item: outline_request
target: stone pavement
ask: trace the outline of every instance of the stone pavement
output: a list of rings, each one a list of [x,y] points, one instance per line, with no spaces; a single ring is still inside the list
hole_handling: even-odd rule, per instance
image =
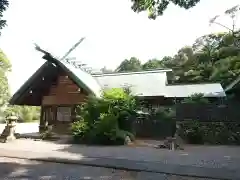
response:
[[[170,174],[184,175],[200,177],[206,177],[218,179],[240,179],[240,157],[239,153],[240,147],[229,147],[225,146],[219,147],[196,146],[190,147],[186,147],[184,151],[171,151],[160,149],[156,149],[148,147],[127,147],[125,146],[111,147],[88,146],[65,144],[58,144],[51,142],[27,140],[18,140],[13,142],[4,144],[0,144],[0,157],[11,157],[24,158],[34,160],[50,161],[95,166],[137,171],[154,172]]]

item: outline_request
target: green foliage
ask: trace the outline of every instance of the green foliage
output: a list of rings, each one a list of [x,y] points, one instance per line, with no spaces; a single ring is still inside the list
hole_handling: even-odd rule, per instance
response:
[[[122,72],[137,71],[141,71],[141,69],[142,69],[140,60],[134,57],[131,57],[129,60],[127,59],[124,60],[118,67],[115,71],[118,72]]]
[[[142,69],[145,70],[152,70],[153,69],[164,68],[164,66],[161,60],[160,62],[158,59],[150,59],[150,60],[146,62],[146,63],[142,65]]]
[[[227,144],[234,145],[232,144],[239,145],[240,143],[240,124],[234,123],[225,123],[221,122],[215,123],[216,122],[208,123],[202,123],[193,120],[187,123],[182,124],[180,132],[180,136],[184,139],[189,143],[194,144],[220,144],[227,145]]]
[[[129,60],[124,60],[116,71],[118,72],[131,71],[145,70],[161,68],[172,68],[174,77],[171,83],[186,83],[184,84],[193,83],[220,82],[224,88],[231,82],[235,80],[240,74],[240,30],[237,21],[237,15],[240,11],[240,6],[235,6],[225,11],[224,15],[231,19],[232,25],[228,27],[217,20],[219,16],[217,16],[210,20],[210,24],[215,24],[221,26],[227,30],[227,32],[221,32],[204,35],[196,39],[192,45],[183,47],[172,57],[166,56],[161,59],[151,59],[142,65],[138,58],[133,57]],[[147,10],[150,11],[150,16],[154,18],[162,13],[170,1],[182,7],[192,7],[200,0],[184,1],[175,1],[168,0],[164,1],[146,0],[133,0],[133,9],[138,12]]]
[[[230,56],[225,58],[218,61],[213,69],[212,73],[210,77],[210,80],[220,82],[223,86],[227,86],[229,84],[234,80],[240,75],[240,55],[236,56]]]
[[[86,138],[86,136],[89,132],[89,127],[86,121],[80,120],[81,121],[77,121],[73,123],[72,124],[71,128],[73,137],[77,140],[81,139],[82,141],[86,141],[87,136]]]
[[[124,92],[124,89],[118,88],[114,88],[112,89],[107,89],[103,92],[103,96],[105,99],[109,99],[109,100],[113,99],[116,100],[121,99],[125,99],[129,96]]]
[[[8,59],[4,53],[0,49],[0,117],[1,115],[0,119],[4,119],[4,110],[6,107],[9,97],[10,97],[9,88],[7,77],[7,72],[8,74],[11,69],[11,65]],[[1,10],[1,6],[0,8]],[[1,15],[0,17],[1,19]]]
[[[181,137],[189,143],[192,144],[240,144],[240,124],[235,123],[215,122],[200,122],[197,120],[189,120],[189,121],[182,124],[179,133]],[[181,102],[183,103],[192,104],[207,104],[209,103],[208,99],[205,99],[202,94],[195,94],[185,99]]]
[[[0,90],[0,107],[1,107],[5,105],[6,105],[7,101],[9,98],[9,90],[7,77],[7,73],[11,70],[11,66],[10,62],[4,53],[0,50],[0,85],[1,83]]]
[[[9,4],[8,0],[1,0],[0,3],[0,30],[4,28],[6,25],[6,20],[4,20],[2,19],[3,15],[3,13],[7,8]]]
[[[128,131],[123,130],[119,130],[118,129],[117,134],[116,136],[120,139],[123,139],[123,141],[126,137],[127,135],[129,137],[132,142],[133,140],[134,142],[135,138],[134,134]]]
[[[132,139],[135,137],[130,132],[132,124],[131,119],[135,114],[136,104],[135,99],[128,93],[123,89],[119,89],[115,88],[117,89],[105,90],[103,93],[103,97],[99,99],[95,97],[89,97],[86,103],[81,106],[77,108],[76,112],[78,116],[77,121],[72,124],[72,134],[76,142],[81,142],[93,144],[100,144],[105,145],[116,144],[123,144],[127,135]]]
[[[39,107],[23,106],[10,106],[10,105],[6,108],[5,112],[5,116],[9,115],[10,114],[14,114],[19,117],[18,123],[19,122],[29,122],[36,121],[40,119],[40,109]]]
[[[197,93],[190,96],[191,97],[184,98],[184,100],[180,103],[193,104],[199,103],[202,104],[208,104],[209,102],[207,98],[204,98],[204,95],[200,93],[199,94]]]
[[[201,0],[162,0],[158,1],[154,0],[132,0],[133,3],[132,8],[135,12],[149,11],[148,12],[148,14],[149,18],[154,19],[158,16],[162,15],[163,13],[167,8],[170,3],[174,3],[173,4],[183,8],[188,9],[196,5]]]
[[[166,121],[170,121],[173,120],[174,116],[175,118],[176,112],[174,107],[159,107],[154,113],[158,120]]]
[[[169,68],[173,69],[173,73],[174,77],[172,83],[197,83],[216,82],[220,82],[224,87],[234,80],[240,75],[240,60],[239,47],[234,46],[233,41],[228,39],[233,38],[230,33],[218,33],[214,34],[205,35],[197,39],[193,45],[184,47],[179,50],[177,54],[172,57],[165,57],[159,60],[155,59],[151,59],[144,64],[141,64],[139,60],[135,63],[131,61],[136,61],[137,58],[131,58],[132,60],[124,60],[120,65],[116,71],[119,72],[131,71],[146,70],[162,68]],[[236,38],[240,38],[240,32],[239,34],[235,34]]]
[[[204,132],[203,134],[203,130],[200,126],[200,123],[197,121],[193,120],[188,123],[182,124],[181,128],[179,133],[181,137],[189,143],[192,144],[202,144],[204,143],[203,136]]]

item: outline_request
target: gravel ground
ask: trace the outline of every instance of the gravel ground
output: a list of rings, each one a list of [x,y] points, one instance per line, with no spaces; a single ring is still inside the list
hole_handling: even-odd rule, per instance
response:
[[[204,180],[203,178],[183,177],[171,175],[167,175],[158,173],[136,172],[118,170],[103,168],[76,165],[72,165],[53,163],[49,163],[37,161],[31,161],[27,160],[10,158],[6,158],[0,157],[0,174],[1,180],[51,180],[108,180]],[[207,180],[211,180],[209,179],[204,179]]]

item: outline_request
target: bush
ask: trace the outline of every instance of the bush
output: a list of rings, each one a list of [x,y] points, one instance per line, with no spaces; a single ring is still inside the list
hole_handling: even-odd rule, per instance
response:
[[[76,142],[84,143],[95,144],[110,145],[119,145],[124,143],[126,136],[129,136],[131,140],[134,140],[134,135],[128,131],[132,131],[132,123],[131,121],[135,114],[135,110],[136,106],[135,99],[131,95],[120,89],[114,89],[108,90],[103,92],[103,97],[100,99],[93,97],[89,97],[85,104],[76,108],[76,112],[77,116],[76,121],[72,125],[72,134]]]
[[[93,127],[90,138],[94,144],[103,144],[105,145],[114,144],[116,140],[116,134],[118,127],[117,121],[117,117],[112,114],[102,113],[101,112],[99,121],[96,121]]]
[[[89,130],[89,125],[88,127],[87,122],[83,121],[77,121],[73,123],[72,124],[71,129],[73,137],[75,138],[73,139],[77,141],[81,139],[84,141],[86,140],[86,136]]]
[[[118,129],[117,121],[117,117],[111,114],[101,114],[100,116],[100,120],[95,122],[95,124],[92,124],[91,129],[89,126],[86,121],[78,121],[73,123],[72,126],[72,132],[75,142],[82,143],[94,144],[109,145],[119,145],[124,144],[125,138],[128,134],[134,140],[133,135],[130,135],[132,133],[130,133],[126,131],[122,131]]]
[[[189,143],[194,144],[214,144],[233,145],[239,145],[240,143],[240,124],[232,123],[215,122],[209,123],[200,123],[197,121],[191,121],[187,123],[186,123],[181,126],[180,132],[180,136]]]
[[[200,93],[197,93],[193,94],[190,96],[183,99],[181,103],[194,104],[198,103],[199,104],[207,104],[209,103],[208,99],[204,97],[204,94]]]
[[[202,131],[200,126],[198,122],[199,121],[192,121],[187,123],[183,125],[182,124],[182,128],[180,132],[180,136],[182,136],[182,138],[186,140],[188,143],[193,144],[203,144],[203,131]]]
[[[126,140],[124,139],[128,136],[132,142],[133,141],[135,140],[135,137],[133,133],[126,131],[122,130],[118,130],[117,133],[117,137],[120,139]]]

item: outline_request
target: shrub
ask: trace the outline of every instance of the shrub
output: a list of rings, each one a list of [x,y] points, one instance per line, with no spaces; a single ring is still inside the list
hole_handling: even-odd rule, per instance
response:
[[[86,103],[81,106],[77,106],[76,111],[77,116],[75,120],[77,121],[72,124],[72,134],[75,140],[82,142],[94,144],[101,144],[105,145],[116,144],[123,144],[127,135],[130,139],[134,140],[134,136],[128,131],[132,131],[132,120],[135,114],[136,105],[135,100],[132,96],[121,89],[111,89],[103,92],[103,96],[101,99],[94,97],[89,97],[86,102]]]
[[[96,144],[102,144],[106,145],[113,144],[116,140],[116,134],[118,127],[117,121],[117,117],[112,114],[102,113],[101,112],[99,121],[96,121],[92,130],[91,137],[92,142]]]
[[[183,138],[184,139],[189,143],[192,144],[202,144],[203,142],[203,132],[198,122],[199,121],[192,121],[187,123],[183,125],[182,126],[182,130],[181,128],[180,134]]]
[[[209,123],[201,123],[197,121],[190,121],[190,122],[183,124],[182,125],[180,131],[180,136],[189,143],[194,144],[220,144],[229,145],[233,144],[238,145],[240,144],[240,124],[234,123],[213,122]]]
[[[89,130],[89,126],[88,126],[87,122],[83,121],[77,121],[73,123],[72,124],[71,129],[73,137],[74,137],[74,140],[79,141],[81,138],[84,142],[86,140],[86,136]]]
[[[159,107],[154,113],[158,120],[166,121],[170,121],[174,119],[173,118],[175,117],[176,112],[174,108],[173,107],[169,108],[171,107]]]
[[[204,104],[208,104],[209,102],[207,98],[204,98],[204,94],[200,93],[197,93],[193,94],[190,96],[183,99],[181,103],[195,104],[197,103]]]
[[[117,133],[117,138],[124,140],[126,140],[124,139],[128,136],[132,142],[133,141],[135,140],[135,137],[133,133],[126,131],[122,130],[118,130]]]

